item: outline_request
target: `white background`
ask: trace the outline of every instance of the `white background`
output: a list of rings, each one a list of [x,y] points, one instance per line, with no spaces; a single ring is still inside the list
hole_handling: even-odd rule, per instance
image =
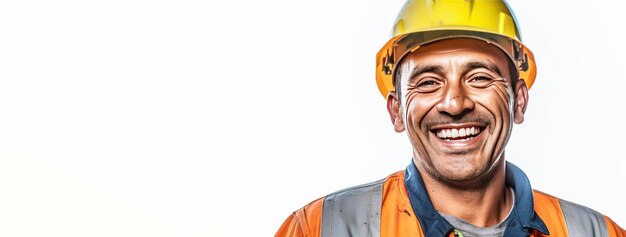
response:
[[[412,154],[405,135],[393,132],[383,100],[376,87],[374,76],[375,53],[385,42],[403,0],[301,1],[286,0],[200,1],[141,1],[137,0],[67,1],[4,1],[0,3],[0,236],[272,236],[285,218],[294,210],[323,195],[342,188],[379,179],[406,166]],[[622,1],[516,1],[510,1],[522,28],[525,44],[535,52],[540,72],[532,90],[525,123],[515,128],[507,150],[507,159],[521,167],[530,178],[534,188],[594,208],[626,227],[626,135],[626,97],[624,28],[626,3]]]

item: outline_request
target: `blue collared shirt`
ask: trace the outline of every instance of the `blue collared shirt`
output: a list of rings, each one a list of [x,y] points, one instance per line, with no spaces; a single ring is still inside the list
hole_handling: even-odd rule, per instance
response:
[[[516,202],[510,215],[509,222],[504,234],[505,237],[522,236],[529,236],[529,229],[535,229],[549,236],[547,227],[534,210],[533,196],[533,192],[528,179],[524,172],[510,162],[506,162],[506,185],[514,189]],[[412,161],[405,171],[405,183],[408,193],[410,202],[414,212],[417,216],[425,236],[431,237],[440,236],[445,236],[453,230],[453,226],[449,223],[434,209],[420,175],[413,161]]]

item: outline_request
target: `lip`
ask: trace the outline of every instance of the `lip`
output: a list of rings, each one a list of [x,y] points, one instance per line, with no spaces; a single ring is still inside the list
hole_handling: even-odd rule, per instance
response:
[[[482,141],[485,136],[486,127],[481,124],[467,123],[465,124],[449,124],[445,125],[435,126],[429,131],[430,140],[436,142],[435,146],[443,148],[444,152],[456,153],[460,153],[474,150],[479,148],[480,141]],[[445,129],[456,129],[468,127],[472,127],[473,126],[480,127],[481,129],[480,133],[476,136],[469,140],[464,141],[462,140],[449,140],[451,141],[444,140],[438,137],[435,132],[436,130]]]
[[[456,129],[468,127],[481,127],[479,128],[484,129],[487,127],[486,124],[478,123],[474,122],[470,122],[470,123],[457,124],[453,124],[437,125],[430,127],[430,131],[444,129]]]

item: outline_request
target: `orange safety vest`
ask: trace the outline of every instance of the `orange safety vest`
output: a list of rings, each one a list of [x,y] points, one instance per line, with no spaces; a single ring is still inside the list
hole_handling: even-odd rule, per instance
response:
[[[453,237],[453,227],[435,211],[426,193],[423,182],[414,164],[412,162],[404,172],[399,171],[379,181],[342,190],[316,200],[291,214],[276,233],[276,237],[345,237],[350,236],[387,237],[446,236]],[[532,190],[525,174],[513,164],[506,162],[506,184],[515,190],[515,203],[504,236],[524,236],[615,237],[626,237],[626,232],[609,218],[589,208],[554,197],[536,190]]]

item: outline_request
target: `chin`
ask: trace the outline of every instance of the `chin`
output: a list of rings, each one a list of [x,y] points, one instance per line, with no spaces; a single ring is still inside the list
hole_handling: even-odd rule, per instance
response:
[[[445,183],[463,184],[467,184],[470,186],[475,186],[488,180],[492,176],[489,168],[494,167],[488,162],[476,162],[473,158],[461,157],[445,157],[446,161],[434,166],[436,167],[431,167],[431,175],[433,171],[435,178]]]

